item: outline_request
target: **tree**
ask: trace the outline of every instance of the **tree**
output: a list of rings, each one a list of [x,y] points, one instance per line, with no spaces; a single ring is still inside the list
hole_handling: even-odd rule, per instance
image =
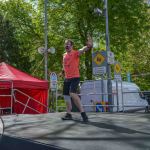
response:
[[[56,55],[49,55],[48,64],[49,71],[60,72],[62,67],[62,56],[64,52],[64,41],[66,38],[70,38],[74,40],[76,47],[74,48],[78,49],[84,45],[88,36],[92,36],[94,40],[98,39],[99,48],[94,50],[98,50],[105,49],[105,20],[104,11],[102,15],[95,14],[93,9],[98,8],[104,10],[104,2],[97,0],[52,0],[48,2],[48,47],[54,46],[56,49]],[[121,63],[123,67],[123,75],[125,76],[128,71],[132,74],[138,74],[142,72],[146,73],[150,71],[149,66],[148,67],[150,45],[149,44],[150,32],[149,28],[150,20],[149,9],[148,5],[141,0],[132,0],[128,1],[118,0],[112,0],[108,2],[109,23],[110,43],[110,49],[115,53],[115,59]],[[44,46],[44,5],[43,0],[32,0],[28,1],[20,0],[12,1],[14,0],[10,0],[0,5],[1,11],[2,16],[10,22],[14,28],[14,36],[18,43],[19,59],[17,66],[24,66],[23,69],[28,72],[40,77],[44,77],[44,69],[43,56],[37,53],[37,48],[43,46]],[[81,79],[92,79],[92,63],[91,52],[87,52],[81,59]],[[143,83],[150,81],[146,79]],[[137,67],[135,67],[135,63]]]
[[[123,68],[123,72],[124,76],[127,72],[129,72],[134,75],[150,72],[150,69],[146,62],[150,59],[149,51],[150,45],[149,46],[150,30],[149,31],[150,27],[149,28],[150,21],[150,17],[148,9],[147,4],[144,3],[143,0],[137,0],[136,2],[132,0],[133,1],[112,1],[109,6],[109,10],[110,32],[111,50],[115,52],[116,58],[122,64]],[[148,83],[147,81],[142,79],[138,80],[134,80],[140,87],[144,89],[144,88],[147,89],[146,86],[143,86],[142,83]]]
[[[36,43],[42,43],[39,35],[38,35],[37,31],[34,26],[34,24],[32,20],[33,15],[32,15],[34,12],[32,8],[32,5],[26,2],[23,1],[25,0],[18,0],[14,1],[12,0],[8,0],[10,1],[2,2],[1,3],[0,8],[2,16],[11,23],[12,26],[13,24],[13,28],[12,33],[14,30],[14,38],[17,42],[17,45],[16,43],[12,43],[10,48],[9,51],[15,56],[8,59],[12,59],[11,62],[12,64],[12,61],[14,65],[24,71],[30,73],[33,71],[32,68],[35,58],[34,53],[35,55],[35,46],[37,51]],[[18,46],[16,50],[15,47],[13,52],[12,48],[16,46]],[[7,36],[9,42],[11,40],[9,36]]]
[[[18,42],[15,36],[15,29],[12,24],[9,20],[5,20],[1,14],[0,17],[0,61],[3,62],[1,61],[16,65],[18,61],[18,58],[20,57],[20,53],[18,49]],[[17,55],[18,57],[16,57]]]

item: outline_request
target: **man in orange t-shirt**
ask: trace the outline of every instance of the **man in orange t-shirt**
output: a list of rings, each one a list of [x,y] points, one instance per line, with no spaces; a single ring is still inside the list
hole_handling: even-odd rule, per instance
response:
[[[65,46],[66,52],[63,56],[63,70],[65,74],[65,78],[64,82],[63,91],[64,98],[66,102],[67,107],[67,111],[66,115],[61,119],[68,120],[72,119],[71,111],[72,109],[71,98],[72,98],[75,104],[81,113],[82,118],[84,122],[87,122],[88,120],[88,118],[81,104],[81,103],[80,99],[77,93],[77,89],[80,81],[79,64],[79,56],[83,54],[85,52],[91,49],[93,45],[92,39],[88,39],[86,46],[85,46],[81,49],[79,51],[73,50],[73,44],[72,40],[69,39],[65,41]]]

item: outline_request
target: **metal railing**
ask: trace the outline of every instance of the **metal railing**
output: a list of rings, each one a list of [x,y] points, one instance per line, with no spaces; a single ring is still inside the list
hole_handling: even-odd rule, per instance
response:
[[[149,109],[149,102],[147,105],[145,101],[147,100],[141,98],[141,104],[132,103],[132,98],[131,100],[129,95],[128,97],[126,96],[130,94],[134,95],[137,94],[137,95],[141,92],[141,93],[146,92],[150,92],[150,91],[129,91],[125,91],[122,84],[124,83],[120,81],[119,89],[117,89],[117,84],[115,87],[115,91],[114,89],[112,93],[102,92],[98,92],[94,89],[96,88],[96,84],[93,84],[92,87],[93,89],[87,88],[85,89],[89,92],[85,93],[83,93],[77,94],[81,97],[81,101],[82,101],[82,97],[86,97],[88,98],[93,96],[97,96],[101,97],[100,102],[102,102],[101,107],[112,107],[117,112],[123,112],[132,110],[133,107],[135,111],[138,110],[142,109],[146,109],[147,106]],[[57,89],[56,92],[56,111],[59,111],[59,108],[65,108],[64,104],[63,106],[58,105],[58,97],[61,96],[62,98],[63,94],[57,91],[61,89]],[[83,102],[83,106],[84,108],[89,107],[97,107],[99,105],[100,107],[100,104],[90,104],[92,103],[84,104]],[[108,104],[108,95],[111,94],[112,96],[112,98],[113,104]],[[58,82],[58,84],[62,84],[62,82]],[[91,81],[87,81],[92,83],[93,81],[89,80]],[[140,99],[140,94],[138,98]],[[128,104],[125,102],[128,101]],[[105,102],[103,101],[105,98]],[[81,84],[83,83],[82,81]],[[103,97],[104,99],[101,98]],[[142,103],[143,101],[143,105]]]
[[[10,110],[8,111],[10,112],[7,112],[7,114],[10,113],[8,114],[12,114],[13,112],[14,101],[15,102],[17,102],[24,106],[25,106],[22,112],[23,114],[27,108],[28,108],[36,112],[37,113],[41,113],[41,112],[33,108],[28,105],[30,101],[33,101],[42,106],[48,110],[49,110],[48,106],[45,105],[37,100],[17,89],[14,89],[13,82],[14,81],[8,80],[0,80],[1,85],[0,88],[1,92],[0,90],[0,114],[4,115],[5,113],[6,115],[6,111]],[[27,102],[25,104],[23,103],[18,99],[17,98],[15,94],[17,93],[17,92],[27,97]],[[5,101],[5,97],[6,98],[8,97],[7,101],[11,103],[8,104],[6,105],[10,105],[5,107],[1,105],[4,105],[2,101]]]
[[[40,114],[41,112],[33,108],[28,105],[30,101],[33,101],[47,109],[48,109],[48,107],[42,103],[35,99],[23,92],[17,89],[13,89],[13,93],[14,101],[19,103],[24,106],[24,108],[22,112],[23,115],[25,111],[27,108],[28,108]],[[27,99],[26,103],[24,103],[17,99],[15,95],[17,94],[17,92],[27,97]]]
[[[4,111],[6,110],[10,110],[11,115],[12,114],[13,108],[13,82],[10,80],[0,80],[0,82],[1,84],[2,82],[3,87],[0,87],[0,90],[3,90],[2,93],[3,93],[4,89],[5,90],[8,90],[6,91],[10,93],[8,94],[4,94],[0,94],[0,97],[5,98],[6,97],[10,97],[10,107],[2,107],[1,104],[1,100],[0,102],[0,114],[5,114]],[[3,85],[4,84],[5,82],[5,85]],[[0,99],[2,100],[4,99]]]

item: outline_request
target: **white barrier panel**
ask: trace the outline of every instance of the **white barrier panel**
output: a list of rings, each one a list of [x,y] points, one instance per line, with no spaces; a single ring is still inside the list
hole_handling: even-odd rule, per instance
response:
[[[140,95],[140,91],[139,87],[135,84],[130,82],[118,82],[116,86],[116,82],[114,81],[112,81],[112,100],[113,112],[119,111],[123,111],[135,109],[142,107],[146,107],[148,104],[146,100],[141,98]],[[103,112],[104,111],[109,111],[108,104],[107,82],[106,80],[97,80],[95,81],[85,81],[81,86],[81,101],[85,109],[85,111],[99,111]],[[118,88],[115,87],[117,87],[118,85]]]

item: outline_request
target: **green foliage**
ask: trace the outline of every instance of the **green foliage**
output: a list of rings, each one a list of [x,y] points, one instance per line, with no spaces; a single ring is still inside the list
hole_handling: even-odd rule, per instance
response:
[[[15,65],[22,70],[32,74],[32,75],[44,78],[44,62],[43,55],[38,54],[37,51],[38,47],[44,47],[44,0],[9,0],[5,2],[0,2],[1,25],[1,32],[0,37],[2,42],[0,50],[0,58]],[[133,76],[150,72],[149,62],[150,58],[150,10],[147,4],[143,2],[143,0],[122,0],[112,0],[108,2],[109,25],[110,45],[110,49],[115,53],[115,59],[121,63],[122,67],[122,72],[124,79],[127,72],[130,72]],[[105,49],[105,15],[98,15],[94,13],[94,9],[97,8],[104,9],[104,2],[97,0],[52,0],[48,2],[47,10],[48,18],[48,47],[54,46],[57,49],[55,55],[49,54],[48,59],[48,68],[49,72],[53,72],[59,73],[62,68],[62,56],[64,52],[64,41],[67,37],[73,39],[75,44],[75,49],[78,49],[85,45],[87,38],[90,35],[99,46],[98,48],[93,50]],[[91,51],[81,57],[80,69],[81,71],[81,79],[92,79],[92,64]],[[144,76],[138,80],[132,79],[143,89],[150,89],[149,80],[149,76]]]
[[[29,55],[30,55],[29,48],[30,48],[32,35],[30,34],[32,29],[29,32],[31,25],[29,17],[29,14],[27,14],[28,8],[29,10],[28,6],[24,5],[27,4],[20,0],[16,1],[9,0],[11,1],[6,1],[5,3],[1,3],[0,7],[1,7],[0,11],[4,19],[4,20],[8,20],[9,24],[8,27],[9,25],[8,30],[10,27],[10,30],[13,34],[13,38],[6,35],[6,38],[8,38],[8,43],[13,40],[14,40],[7,49],[6,52],[12,54],[7,57],[9,57],[8,62],[24,71],[29,72],[30,72],[29,69],[31,65],[30,66]],[[11,29],[11,26],[13,26],[13,29]],[[7,29],[3,30],[6,31],[6,30]],[[7,43],[7,41],[5,42]],[[7,45],[9,44],[5,44]],[[5,61],[7,61],[6,59]]]
[[[18,59],[17,59],[20,55],[19,51],[18,42],[15,36],[15,29],[10,21],[5,19],[4,18],[1,14],[0,17],[0,59],[1,63],[3,61],[9,63],[13,63],[15,66],[17,63]],[[18,56],[17,58],[15,57]]]

